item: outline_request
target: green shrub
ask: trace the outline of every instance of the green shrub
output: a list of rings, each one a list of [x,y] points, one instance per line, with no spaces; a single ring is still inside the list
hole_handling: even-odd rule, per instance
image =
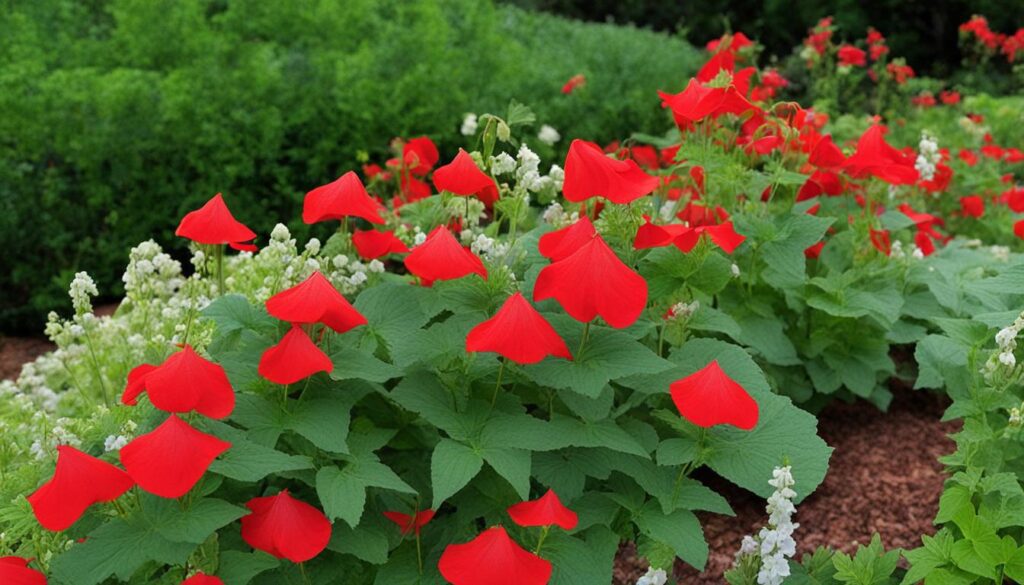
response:
[[[217,192],[224,192],[239,216],[265,234],[275,217],[294,217],[304,191],[333,179],[369,154],[381,155],[395,136],[430,134],[446,156],[463,142],[457,131],[464,112],[496,110],[512,97],[534,106],[541,119],[568,135],[604,140],[623,138],[636,129],[657,130],[668,123],[654,98],[656,88],[678,89],[699,63],[699,54],[686,43],[659,34],[604,25],[585,25],[474,0],[363,0],[272,3],[249,0],[115,0],[84,3],[68,0],[17,2],[0,17],[0,241],[5,252],[0,271],[7,275],[0,297],[0,330],[38,330],[43,312],[64,305],[63,285],[75,270],[90,270],[105,293],[117,295],[119,261],[131,244],[150,237],[171,241],[171,229],[162,218],[176,217]],[[560,93],[561,84],[580,71],[588,76],[588,86],[569,96]]]

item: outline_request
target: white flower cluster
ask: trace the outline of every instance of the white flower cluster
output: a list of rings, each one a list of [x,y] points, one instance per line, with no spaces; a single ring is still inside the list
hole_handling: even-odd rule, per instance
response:
[[[919,173],[922,180],[928,181],[933,180],[937,165],[941,160],[941,155],[939,152],[937,141],[931,136],[927,132],[923,132],[919,144],[919,152],[915,162],[915,167]]]
[[[560,133],[550,125],[545,124],[540,127],[537,137],[542,143],[552,146],[562,139]]]
[[[516,182],[530,192],[538,192],[550,187],[556,191],[560,191],[564,182],[564,170],[557,165],[552,165],[547,176],[541,175],[539,171],[540,157],[535,153],[524,143],[520,148],[517,154],[517,167],[515,171]]]
[[[129,254],[129,263],[122,277],[125,286],[126,302],[136,302],[152,298],[167,298],[175,294],[184,283],[181,264],[162,250],[161,246],[151,239],[132,248]]]
[[[671,308],[668,318],[669,321],[677,321],[686,319],[693,315],[700,308],[700,304],[698,300],[695,300],[690,303],[682,302],[675,303]]]
[[[976,122],[967,116],[963,116],[958,121],[959,127],[978,141],[982,140],[984,136],[990,133],[989,127],[983,124]]]
[[[506,242],[501,242],[482,233],[474,235],[471,231],[465,229],[460,236],[465,244],[468,240],[471,251],[489,261],[494,261],[505,257],[509,249],[509,244]]]
[[[790,574],[788,559],[796,554],[796,543],[792,535],[800,525],[793,522],[792,518],[796,511],[793,501],[797,493],[791,488],[795,485],[790,466],[775,467],[772,478],[768,483],[776,489],[767,501],[766,511],[769,515],[768,524],[760,530],[756,537],[745,536],[736,557],[758,556],[760,560],[760,568],[757,578],[758,585],[781,585]]]
[[[647,572],[636,582],[636,585],[666,585],[668,578],[666,571],[662,569],[649,568]]]
[[[564,209],[560,203],[556,201],[549,205],[542,214],[542,219],[547,223],[557,228],[560,228],[574,223],[579,220],[579,212],[566,213]]]
[[[464,117],[460,129],[460,133],[465,136],[473,136],[477,132],[478,126],[478,116],[474,113],[467,113]]]
[[[85,271],[76,273],[69,287],[69,294],[76,314],[79,315],[92,312],[92,308],[91,297],[98,295],[98,290],[93,279]]]
[[[994,374],[1002,368],[1011,369],[1015,367],[1017,363],[1015,353],[1017,346],[1017,338],[1024,327],[1024,313],[1020,313],[1013,323],[997,332],[995,339],[997,349],[987,361],[982,371],[987,380],[991,380]]]
[[[449,217],[456,219],[460,218],[464,220],[463,227],[476,227],[487,217],[486,206],[483,202],[475,197],[449,197],[445,203],[445,209]]]
[[[66,428],[72,421],[66,418],[58,418],[55,425],[43,439],[36,439],[32,444],[29,450],[30,454],[37,460],[42,460],[52,456],[55,452],[57,446],[66,445],[72,446],[77,448],[81,446],[81,439],[74,433]]]
[[[1024,423],[1024,414],[1022,414],[1022,409],[1024,409],[1024,403],[1020,404],[1022,405],[1016,407],[1012,407],[1009,412],[1008,422],[1010,426],[1015,427],[1021,427]]]

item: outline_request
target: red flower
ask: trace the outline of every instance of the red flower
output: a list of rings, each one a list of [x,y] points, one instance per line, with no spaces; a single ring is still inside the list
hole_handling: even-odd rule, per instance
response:
[[[589,322],[600,315],[611,327],[624,328],[634,324],[646,306],[647,296],[647,284],[645,280],[621,261],[598,234],[591,241],[569,256],[542,268],[534,287],[534,301],[554,298],[570,316],[581,322]]]
[[[518,292],[509,297],[494,316],[474,327],[468,334],[466,340],[466,352],[495,352],[519,364],[530,364],[539,362],[548,356],[560,357],[571,360],[572,356],[565,343],[548,321]]]
[[[622,161],[606,156],[599,146],[593,143],[577,139],[571,143],[565,162],[565,176],[563,192],[567,200],[574,202],[581,202],[599,195],[617,204],[625,204],[650,193],[658,187],[658,179],[646,173],[632,160]]]
[[[915,245],[920,249],[924,256],[928,256],[935,252],[936,247],[934,242],[930,236],[929,233],[923,230],[919,230],[914,237]]]
[[[713,88],[705,86],[695,79],[691,79],[686,88],[678,94],[667,94],[659,91],[663,106],[671,109],[677,126],[682,130],[688,130],[694,123],[702,120],[707,117],[716,117],[728,113],[739,115],[748,111],[759,111],[758,108],[741,95],[735,87],[723,88]]]
[[[810,153],[809,163],[817,167],[831,168],[842,166],[846,159],[842,152],[834,143],[831,135],[826,135],[819,140]]]
[[[430,509],[422,511],[417,511],[412,515],[391,511],[387,511],[383,512],[384,516],[398,526],[402,535],[407,535],[411,533],[419,534],[422,528],[432,520],[436,512]]]
[[[718,225],[706,225],[689,228],[678,236],[673,243],[685,253],[689,253],[697,244],[701,236],[706,234],[712,242],[728,254],[732,254],[735,249],[745,241],[746,237],[736,232],[731,221],[727,221]]]
[[[843,184],[838,174],[834,172],[826,170],[816,170],[801,187],[798,191],[796,201],[803,201],[824,194],[832,196],[843,194]]]
[[[182,585],[224,585],[223,581],[217,577],[205,575],[201,573],[198,573],[182,582]]]
[[[590,219],[585,216],[579,218],[575,223],[555,231],[544,234],[539,238],[538,248],[541,255],[553,261],[561,260],[571,255],[588,242],[596,235],[596,231]]]
[[[839,47],[837,54],[840,66],[851,66],[864,67],[866,64],[866,55],[865,51],[852,45],[845,44]]]
[[[54,476],[27,498],[39,523],[45,528],[52,531],[62,531],[74,524],[90,505],[115,500],[135,484],[128,474],[111,464],[88,455],[70,446],[57,446],[58,458]]]
[[[265,303],[267,312],[278,319],[294,324],[322,323],[337,332],[342,333],[356,327],[367,323],[366,318],[356,310],[334,286],[331,282],[318,271],[314,271],[304,282],[270,297]]]
[[[403,146],[403,155],[402,159],[404,164],[411,173],[420,176],[426,175],[432,169],[439,159],[439,154],[436,146],[429,137],[424,136],[407,140]]]
[[[650,218],[645,215],[645,223],[638,228],[634,241],[634,249],[639,250],[666,246],[672,244],[677,237],[690,229],[686,226],[681,224],[672,224],[658,225],[651,223]]]
[[[397,253],[406,253],[410,251],[403,241],[396,237],[393,231],[383,231],[370,230],[362,231],[358,230],[353,233],[352,240],[358,254],[364,259],[369,260],[379,258],[388,254]]]
[[[200,356],[188,345],[184,345],[181,350],[171,355],[160,365],[140,364],[129,373],[127,384],[122,396],[122,403],[134,407],[140,394],[146,391],[153,406],[166,412],[183,413],[194,411],[211,418],[222,419],[230,415],[235,405],[235,395],[227,375],[221,366]]]
[[[40,572],[28,567],[29,561],[19,557],[9,556],[7,557],[0,557],[0,583],[7,585],[46,585],[47,581],[44,575]]]
[[[961,96],[959,92],[953,91],[944,90],[940,92],[940,99],[943,104],[948,105],[954,105],[958,104],[961,100]]]
[[[402,177],[400,184],[400,189],[405,202],[414,202],[431,196],[432,192],[429,184],[423,181],[418,179],[410,174],[408,174]],[[399,205],[393,206],[397,209]]]
[[[820,254],[825,244],[824,240],[817,243],[805,249],[804,252],[805,257],[812,259],[817,259],[820,255]]]
[[[330,522],[320,510],[306,503],[293,498],[286,489],[274,496],[253,498],[246,505],[252,512],[241,519],[241,536],[251,546],[278,558],[284,558],[296,563],[302,563],[315,557],[325,549],[330,539],[332,528]]]
[[[732,74],[735,68],[735,54],[729,51],[723,51],[714,54],[701,68],[698,72],[696,76],[697,81],[704,83],[711,82],[722,70]]]
[[[848,158],[843,167],[850,176],[856,178],[871,175],[892,184],[912,184],[918,180],[918,172],[914,166],[914,158],[896,149],[887,143],[884,138],[884,130],[882,126],[874,125],[867,130],[859,139],[856,152]]]
[[[1020,220],[1015,222],[1013,228],[1014,233],[1019,239],[1024,239],[1024,220]]]
[[[262,354],[258,368],[259,375],[277,384],[286,385],[305,379],[319,372],[332,372],[333,364],[329,357],[317,347],[301,327],[293,324],[288,333],[275,345],[269,348]]]
[[[423,243],[415,247],[405,259],[405,265],[410,272],[420,278],[426,287],[438,280],[454,280],[474,273],[487,280],[487,272],[480,258],[462,246],[445,226],[437,226]]]
[[[978,163],[979,159],[977,155],[973,151],[966,149],[961,149],[958,153],[958,157],[965,162],[968,166],[973,167]]]
[[[744,430],[751,430],[757,425],[759,414],[758,405],[745,389],[729,377],[719,366],[716,359],[700,370],[671,384],[670,389],[672,399],[681,415],[693,424],[706,428],[721,424],[729,424]]]
[[[470,196],[474,195],[489,207],[500,197],[497,186],[492,178],[477,167],[471,156],[464,150],[460,148],[458,153],[452,162],[439,168],[434,172],[433,179],[434,184],[438,191],[447,191],[460,196]]]
[[[578,525],[578,517],[576,513],[563,505],[555,492],[550,489],[542,497],[536,500],[518,503],[508,508],[508,514],[515,523],[521,526],[528,527],[556,525],[567,531],[573,530]]]
[[[872,228],[869,228],[869,238],[872,244],[878,251],[887,256],[889,256],[891,252],[891,244],[889,230],[876,230]]]
[[[966,217],[968,216],[978,218],[982,217],[985,207],[983,198],[977,195],[961,196],[960,201],[963,215]]]
[[[308,224],[331,220],[343,220],[347,217],[358,217],[375,224],[385,224],[382,214],[386,212],[386,208],[368,194],[362,182],[355,172],[349,171],[333,182],[313,189],[306,194],[303,209],[303,221]]]
[[[214,245],[219,244],[228,244],[233,248],[241,250],[254,251],[256,247],[251,244],[243,244],[256,238],[256,234],[246,226],[235,219],[223,201],[222,195],[218,193],[202,207],[185,215],[176,230],[175,234],[202,244]]]
[[[229,448],[232,444],[197,430],[172,413],[165,422],[149,433],[138,437],[121,449],[120,454],[121,463],[139,487],[155,495],[166,498],[177,498],[186,494],[198,481],[206,471],[213,460]]]
[[[441,575],[453,585],[546,585],[549,581],[552,571],[551,563],[523,549],[510,538],[503,527],[498,526],[486,530],[469,543],[449,545],[442,554],[438,564]]]
[[[583,74],[577,74],[570,78],[564,85],[561,90],[563,94],[570,94],[576,89],[585,85],[587,80]]]

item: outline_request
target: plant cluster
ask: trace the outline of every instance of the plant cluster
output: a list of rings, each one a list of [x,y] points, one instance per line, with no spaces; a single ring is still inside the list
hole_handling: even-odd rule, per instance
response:
[[[703,467],[767,499],[768,524],[745,541],[729,578],[734,584],[927,582],[982,583],[1020,575],[1015,464],[1022,403],[1016,341],[1024,292],[1024,257],[1012,250],[1024,235],[1024,193],[1015,183],[1021,151],[997,143],[977,114],[934,135],[914,122],[932,120],[938,108],[902,122],[840,117],[775,99],[783,86],[774,70],[757,68],[753,41],[737,33],[714,42],[707,62],[680,93],[659,93],[675,127],[663,135],[638,134],[607,146],[574,138],[560,164],[544,164],[530,145],[553,137],[530,108],[514,101],[501,113],[458,117],[467,147],[445,154],[426,136],[393,140],[390,154],[307,192],[301,220],[331,227],[331,237],[298,243],[284,224],[273,228],[267,243],[228,209],[234,197],[217,194],[179,219],[175,235],[192,242],[191,271],[150,240],[133,249],[124,278],[126,298],[112,318],[92,314],[96,284],[83,272],[71,282],[72,317],[51,316],[46,331],[59,347],[1,386],[0,522],[0,577],[27,583],[95,584],[450,583],[457,585],[607,583],[620,541],[634,541],[651,566],[646,582],[664,583],[677,560],[702,569],[710,553],[695,511],[732,515],[728,502],[693,475]],[[824,480],[831,449],[817,436],[814,410],[832,398],[864,398],[885,409],[892,376],[913,378],[919,388],[944,388],[955,400],[947,416],[966,419],[938,520],[944,528],[907,556],[911,572],[896,568],[900,555],[876,541],[851,556],[824,550],[794,562],[799,504]],[[572,74],[562,90],[571,96],[591,90],[588,75]],[[893,361],[895,347],[913,349],[916,364]],[[902,131],[913,138],[903,149],[891,142]]]

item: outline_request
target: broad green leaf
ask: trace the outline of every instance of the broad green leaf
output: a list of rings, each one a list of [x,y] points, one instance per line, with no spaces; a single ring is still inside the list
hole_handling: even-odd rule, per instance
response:
[[[703,570],[709,553],[708,546],[699,522],[694,514],[687,510],[677,510],[667,515],[653,502],[648,502],[634,520],[640,531],[653,539],[671,546],[679,558],[699,570]]]
[[[246,585],[255,577],[261,573],[275,569],[280,565],[280,561],[268,554],[260,551],[255,551],[250,553],[237,551],[223,551],[220,556],[217,576],[227,585]]]
[[[212,534],[221,528],[248,514],[248,510],[219,499],[205,498],[194,502],[184,509],[176,501],[160,498],[146,494],[142,496],[142,506],[145,519],[158,533],[169,541],[186,543],[201,544]]]
[[[387,535],[379,526],[361,526],[356,529],[351,528],[345,524],[335,523],[332,530],[331,539],[328,545],[328,549],[339,553],[351,555],[363,561],[376,565],[381,565],[387,562],[389,547]]]
[[[97,585],[115,574],[121,581],[127,581],[144,564],[151,561],[172,565],[182,565],[197,546],[189,542],[173,542],[161,535],[157,529],[137,520],[114,519],[102,525],[90,533],[84,542],[76,544],[53,560],[50,567],[53,579],[62,584],[73,585]]]
[[[483,462],[481,455],[465,445],[449,439],[442,439],[437,445],[434,450],[431,462],[431,478],[434,496],[434,509],[439,508],[444,501],[460,490],[474,478],[482,468]]]
[[[258,444],[250,441],[233,441],[232,446],[217,460],[213,462],[209,468],[210,471],[238,481],[251,482],[258,481],[269,475],[282,472],[309,469],[313,468],[313,463],[307,456],[291,455]]]
[[[550,585],[590,585],[611,582],[615,556],[620,538],[605,527],[596,527],[587,531],[583,539],[576,536],[570,536],[559,530],[551,532],[544,543],[541,555],[552,563],[553,568]]]
[[[354,347],[343,347],[331,352],[330,357],[333,364],[333,369],[330,373],[330,377],[335,380],[359,379],[373,382],[382,383],[402,375],[402,369],[379,359],[370,352]]]
[[[528,500],[530,493],[530,483],[532,459],[530,451],[514,448],[485,448],[480,450],[480,455],[495,471],[509,482],[523,500]]]

